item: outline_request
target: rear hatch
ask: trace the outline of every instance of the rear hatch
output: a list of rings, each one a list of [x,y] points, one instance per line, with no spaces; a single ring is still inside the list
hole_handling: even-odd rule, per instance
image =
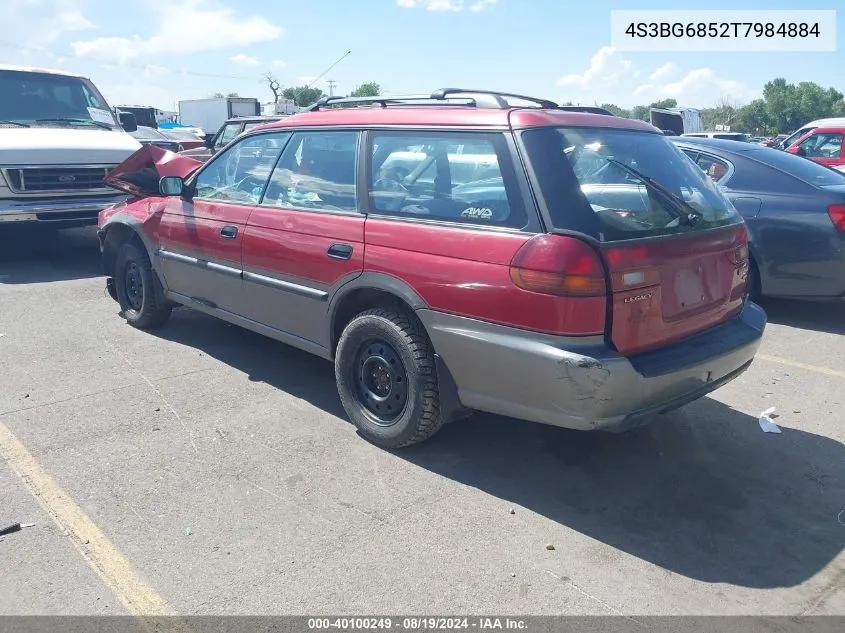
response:
[[[533,129],[522,134],[555,231],[576,231],[594,237],[605,262],[609,303],[608,336],[619,353],[633,354],[663,346],[714,326],[739,314],[744,303],[748,265],[747,230],[740,216],[707,175],[662,135],[646,131],[582,127]]]

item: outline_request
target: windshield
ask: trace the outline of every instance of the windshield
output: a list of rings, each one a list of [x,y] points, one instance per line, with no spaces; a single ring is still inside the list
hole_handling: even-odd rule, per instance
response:
[[[662,135],[637,131],[599,128],[540,128],[524,132],[523,137],[530,161],[539,180],[540,188],[548,206],[554,228],[594,233],[603,241],[614,241],[704,230],[741,222],[740,216],[711,180],[686,156]]]
[[[38,126],[75,125],[98,127],[110,126],[117,127],[117,123],[105,100],[89,80],[77,77],[35,72],[0,70],[0,121],[9,121]]]

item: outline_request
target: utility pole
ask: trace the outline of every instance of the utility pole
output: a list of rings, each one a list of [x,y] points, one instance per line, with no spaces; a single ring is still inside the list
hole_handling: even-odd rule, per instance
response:
[[[334,94],[334,88],[336,84],[336,80],[327,80],[327,82],[329,89],[329,96],[333,96]]]

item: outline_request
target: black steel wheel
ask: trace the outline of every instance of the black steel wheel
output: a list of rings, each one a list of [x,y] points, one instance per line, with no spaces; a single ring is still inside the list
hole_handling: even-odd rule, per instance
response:
[[[130,324],[140,329],[153,328],[161,325],[169,319],[173,307],[165,298],[162,288],[150,261],[145,248],[131,239],[122,245],[117,253],[113,275],[115,295],[121,308],[123,318]]]
[[[413,314],[399,308],[383,307],[365,311],[353,318],[345,327],[338,343],[335,355],[335,375],[341,401],[347,414],[362,436],[377,445],[387,448],[400,448],[428,439],[443,425],[433,348],[425,330]]]
[[[381,426],[392,426],[404,410],[408,397],[408,377],[400,357],[390,344],[381,339],[374,339],[360,344],[355,363],[350,368],[355,374],[353,379],[357,387],[355,393],[359,404],[374,423]]]

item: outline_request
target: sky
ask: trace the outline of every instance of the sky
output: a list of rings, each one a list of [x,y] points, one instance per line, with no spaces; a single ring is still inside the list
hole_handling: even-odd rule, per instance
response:
[[[311,83],[328,93],[331,79],[336,94],[346,94],[362,82],[377,82],[385,94],[418,94],[452,86],[506,91],[583,104],[610,103],[628,107],[670,97],[688,107],[710,107],[726,99],[739,105],[761,96],[764,83],[779,76],[790,82],[813,81],[845,92],[844,53],[624,52],[611,47],[610,12],[615,9],[660,10],[690,8],[759,10],[763,20],[767,9],[837,9],[842,0],[712,0],[684,5],[677,0],[304,0],[135,0],[129,3],[112,0],[3,0],[0,7],[0,63],[63,69],[90,77],[112,105],[151,105],[172,111],[177,101],[231,92],[268,102],[273,97],[262,77],[271,72],[284,87]],[[845,19],[845,8],[837,14],[837,28]]]

